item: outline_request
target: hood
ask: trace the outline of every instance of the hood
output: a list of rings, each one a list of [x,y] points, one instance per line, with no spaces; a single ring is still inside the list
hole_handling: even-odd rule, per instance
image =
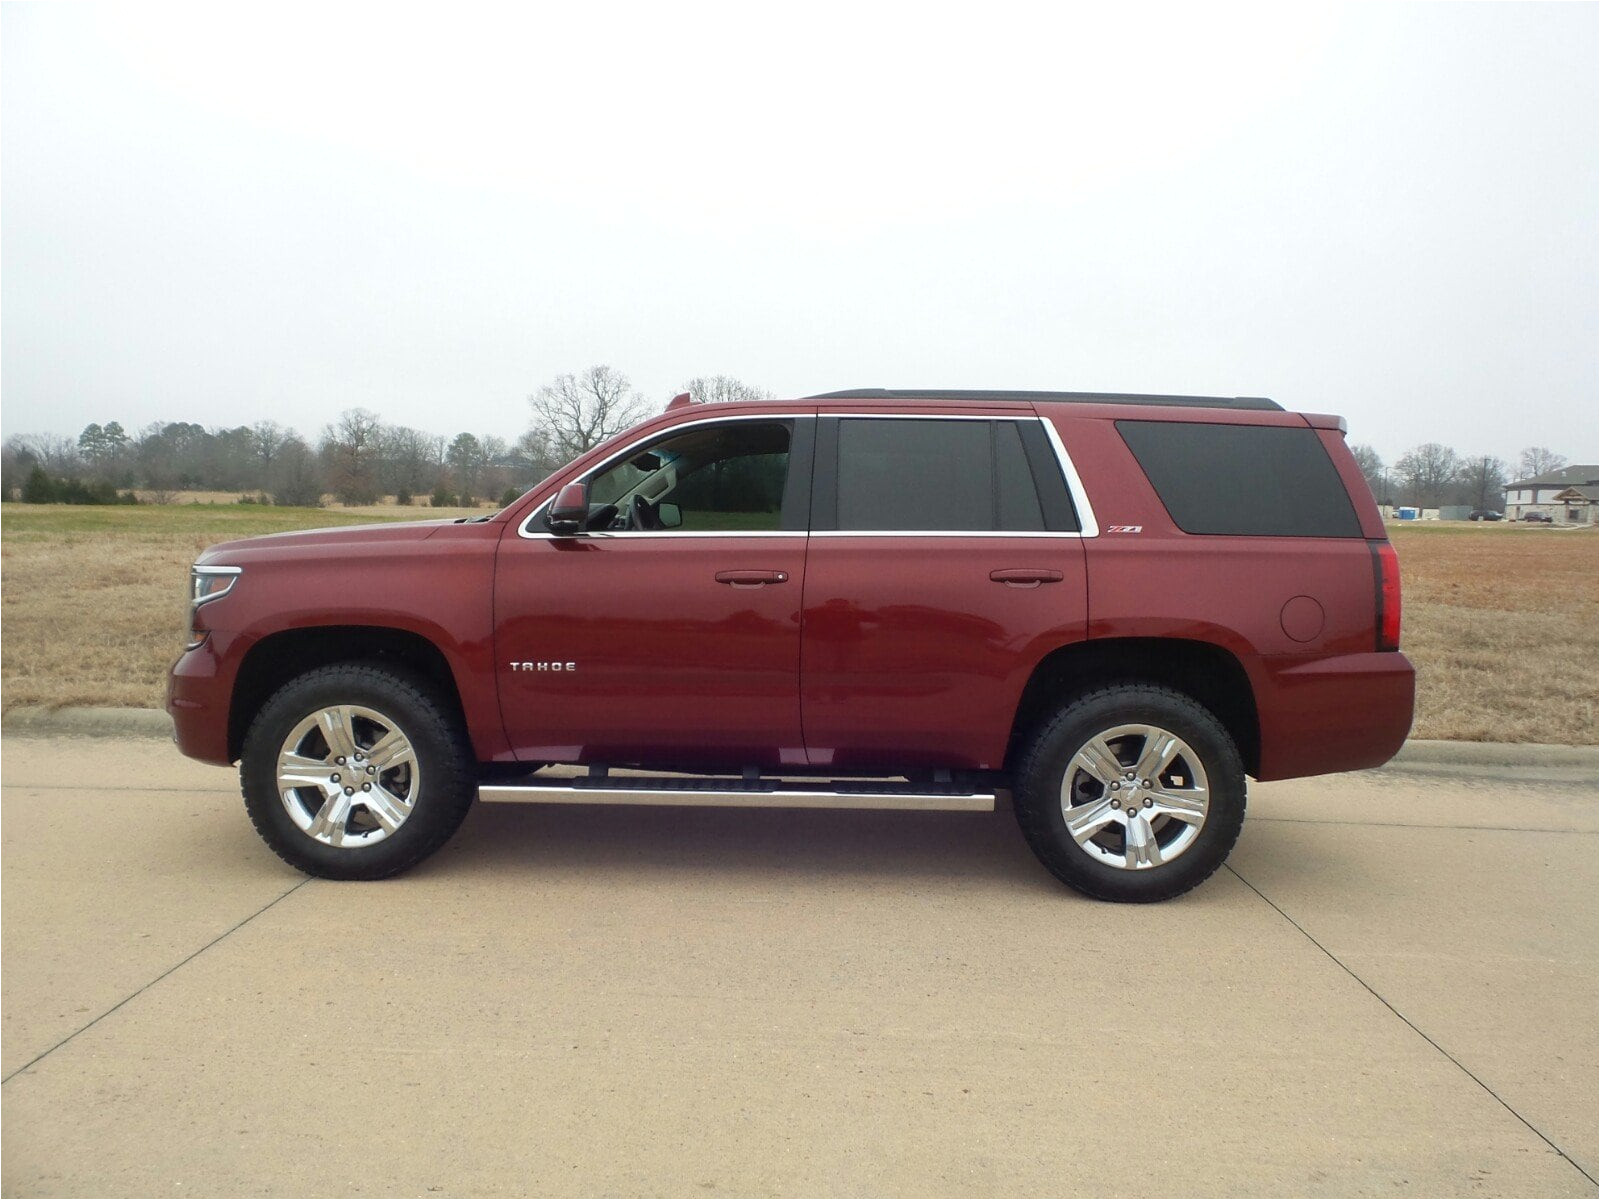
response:
[[[223,559],[250,558],[270,558],[318,548],[422,541],[445,528],[459,525],[458,519],[443,518],[434,520],[398,523],[371,523],[269,534],[220,543],[207,548],[197,561],[201,564],[211,564]]]

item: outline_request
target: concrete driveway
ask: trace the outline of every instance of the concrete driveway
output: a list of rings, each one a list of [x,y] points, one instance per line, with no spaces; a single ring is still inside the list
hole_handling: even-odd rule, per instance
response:
[[[1251,814],[1230,868],[1184,900],[1147,908],[1095,904],[1062,889],[1032,860],[1009,816],[478,806],[448,849],[407,877],[375,885],[308,882],[269,856],[242,814],[232,773],[187,762],[160,741],[7,738],[4,745],[3,1193],[7,1194],[917,1194],[1596,1195],[1597,812],[1593,771],[1389,771],[1252,788]]]

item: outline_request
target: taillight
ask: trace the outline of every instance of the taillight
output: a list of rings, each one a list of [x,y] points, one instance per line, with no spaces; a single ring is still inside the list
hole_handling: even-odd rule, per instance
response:
[[[1401,617],[1402,606],[1398,557],[1392,544],[1387,541],[1371,542],[1375,576],[1376,615],[1376,650],[1381,651],[1398,651],[1400,643]]]

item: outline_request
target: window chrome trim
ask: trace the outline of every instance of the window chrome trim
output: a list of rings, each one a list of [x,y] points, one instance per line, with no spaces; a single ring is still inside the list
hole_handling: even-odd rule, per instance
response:
[[[883,531],[853,530],[821,530],[808,535],[815,538],[858,538],[862,537],[883,538],[977,538],[1079,539],[1084,535],[1075,531],[1062,531],[1044,530],[1028,531],[1006,530],[905,530]]]
[[[1065,477],[1071,499],[1079,517],[1080,531],[1078,535],[1083,538],[1096,538],[1099,534],[1098,523],[1079,475],[1052,420],[1041,414],[1037,418],[1042,424],[1047,437],[1053,448]]]
[[[678,423],[658,432],[663,437],[700,425],[743,420],[790,421],[812,418],[994,421],[998,420],[1035,421],[1041,423],[1062,470],[1081,528],[1077,531],[908,530],[891,531],[787,530],[753,531],[666,531],[672,540],[698,538],[914,537],[961,538],[1054,538],[1077,539],[1098,537],[1099,527],[1080,477],[1052,421],[1039,413],[1013,412],[981,415],[929,413],[816,412],[738,413]],[[567,540],[552,533],[530,531],[530,526],[552,503],[560,488],[531,512],[518,527],[518,537],[528,540]],[[655,438],[653,434],[624,447],[572,482],[585,482]],[[592,531],[579,536],[597,539],[661,538],[662,531]]]

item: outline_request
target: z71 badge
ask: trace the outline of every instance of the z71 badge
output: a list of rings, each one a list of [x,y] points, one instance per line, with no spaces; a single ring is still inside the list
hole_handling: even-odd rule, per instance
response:
[[[1142,532],[1142,525],[1111,525],[1107,527],[1107,533],[1138,534]]]

